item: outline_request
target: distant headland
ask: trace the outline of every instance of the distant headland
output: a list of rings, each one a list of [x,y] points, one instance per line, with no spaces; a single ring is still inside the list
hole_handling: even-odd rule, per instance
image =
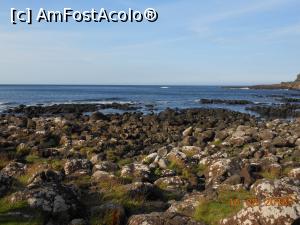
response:
[[[249,86],[229,87],[230,88],[241,88],[258,89],[283,89],[296,90],[300,90],[300,74],[298,74],[296,80],[291,82],[282,82],[278,84],[260,85]]]

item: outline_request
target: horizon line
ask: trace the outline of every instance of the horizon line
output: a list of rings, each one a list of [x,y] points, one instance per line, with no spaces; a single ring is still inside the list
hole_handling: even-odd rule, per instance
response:
[[[235,87],[243,86],[243,87],[259,85],[266,85],[275,84],[276,82],[270,83],[272,82],[266,82],[264,83],[242,83],[236,84],[232,83],[224,84],[191,84],[185,83],[179,84],[181,83],[175,84],[88,84],[90,83],[82,84],[62,83],[58,84],[60,83],[54,84],[56,83],[48,83],[50,84],[44,83],[24,83],[26,84],[18,83],[15,84],[13,83],[0,84],[0,86],[218,86],[222,87],[222,86],[226,87],[230,86]]]

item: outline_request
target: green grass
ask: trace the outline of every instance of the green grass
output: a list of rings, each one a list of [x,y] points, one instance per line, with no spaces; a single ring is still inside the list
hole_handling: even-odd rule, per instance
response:
[[[126,159],[121,159],[116,163],[120,166],[118,167],[123,167],[124,166],[132,163],[133,161],[133,159],[129,158],[124,158]]]
[[[31,164],[36,163],[41,163],[45,161],[45,160],[36,155],[29,155],[27,156],[26,157],[26,161]]]
[[[291,161],[300,163],[300,157],[292,156],[290,156],[285,158],[281,161],[284,162],[286,162]]]
[[[79,176],[77,179],[69,181],[67,179],[67,182],[65,183],[69,184],[73,184],[77,185],[80,189],[84,189],[89,187],[91,184],[91,176],[87,175],[83,175],[85,176]]]
[[[224,191],[220,192],[217,200],[209,201],[205,201],[199,204],[199,205],[196,209],[194,216],[194,219],[198,221],[203,221],[209,225],[216,225],[218,224],[220,220],[232,215],[242,209],[242,204],[238,204],[237,206],[231,206],[230,203],[231,200],[239,199],[240,200],[245,200],[253,197],[249,192],[243,191]]]
[[[146,196],[137,196],[133,197],[128,195],[128,193],[124,188],[123,183],[120,181],[102,181],[99,185],[101,186],[99,187],[103,190],[102,201],[103,202],[112,202],[120,204],[129,212],[134,212],[140,209],[144,203],[146,199]]]
[[[43,224],[43,220],[39,218],[25,218],[19,217],[13,216],[15,217],[9,216],[4,216],[0,215],[0,224],[3,225],[41,225]]]
[[[293,168],[291,167],[286,167],[285,169],[284,167],[282,174],[287,176],[289,173]]]
[[[279,178],[279,176],[275,174],[271,173],[267,171],[264,171],[260,173],[261,176],[267,179],[274,180]]]
[[[216,139],[216,140],[212,142],[212,144],[218,146],[222,144],[222,141],[218,139]]]
[[[3,225],[39,225],[43,224],[43,220],[40,212],[39,211],[30,209],[27,202],[25,201],[20,201],[15,203],[11,203],[7,198],[4,198],[0,199],[0,224]],[[13,215],[9,215],[6,213],[12,213],[14,212],[18,212],[26,214],[31,216],[31,218],[26,218],[19,216]]]
[[[27,207],[28,207],[28,205],[26,201],[22,201],[14,203],[11,203],[7,198],[4,198],[0,199],[0,214],[6,213],[14,211],[21,210]]]

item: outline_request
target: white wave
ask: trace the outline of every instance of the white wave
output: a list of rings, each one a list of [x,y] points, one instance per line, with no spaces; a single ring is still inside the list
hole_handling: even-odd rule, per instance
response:
[[[165,86],[163,86],[159,88],[163,89],[168,89],[170,87]]]

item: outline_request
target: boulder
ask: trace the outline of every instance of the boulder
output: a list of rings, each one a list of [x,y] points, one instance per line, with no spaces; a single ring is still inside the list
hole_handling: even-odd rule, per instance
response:
[[[129,178],[134,180],[137,181],[145,181],[149,180],[150,172],[151,172],[149,167],[148,166],[143,164],[133,163],[134,164],[125,165],[121,170],[121,177],[125,178]]]
[[[22,191],[14,193],[11,199],[12,202],[23,200],[27,201],[30,208],[34,210],[40,210],[48,215],[49,220],[54,221],[54,224],[66,224],[73,219],[78,218],[78,217],[83,218],[86,216],[85,211],[80,202],[79,199],[80,196],[78,191],[72,186],[62,184],[58,174],[53,171],[44,171],[41,173],[37,174],[30,184]]]
[[[11,162],[2,169],[2,173],[7,175],[10,176],[20,175],[24,173],[27,167],[25,164],[17,162]]]
[[[69,225],[87,225],[88,224],[86,220],[82,219],[72,219],[74,220],[70,221]]]
[[[192,146],[183,146],[181,149],[182,152],[186,155],[191,157],[192,156],[199,154],[201,152],[201,148],[200,147]]]
[[[243,209],[230,218],[223,219],[220,223],[220,225],[258,225],[295,225],[300,223],[294,223],[300,216],[299,209],[300,211],[300,205],[299,205],[288,206],[290,207],[274,206],[260,206],[250,207]]]
[[[251,186],[251,192],[255,194],[256,197],[261,199],[269,197],[285,197],[288,195],[298,196],[299,199],[300,197],[300,187],[295,186],[290,184],[284,180],[274,180],[263,179],[259,180]]]
[[[97,155],[93,155],[90,160],[93,165],[94,165],[102,161],[103,157],[102,154],[95,154]]]
[[[197,207],[200,204],[206,200],[206,198],[205,194],[196,192],[195,193],[187,194],[179,201],[177,201],[173,202],[167,211],[167,212],[172,213],[174,213],[190,217],[193,217]]]
[[[123,186],[124,190],[130,197],[135,198],[138,196],[141,196],[147,199],[148,197],[153,199],[154,198],[158,195],[157,191],[153,184],[145,182],[133,182],[135,183],[128,184]]]
[[[107,202],[102,205],[98,206],[94,206],[90,211],[92,211],[90,213],[92,218],[101,224],[116,225],[121,225],[125,224],[126,216],[125,211],[122,205],[115,203],[111,202]]]
[[[288,147],[290,146],[289,141],[285,138],[278,136],[274,138],[272,142],[272,144],[276,147],[280,147],[278,148],[284,147]]]
[[[181,166],[181,167],[185,166],[185,161],[187,158],[186,154],[185,154],[177,149],[178,148],[174,148],[173,150],[168,153],[166,157],[169,162],[178,165],[176,166]]]
[[[247,165],[241,169],[240,174],[241,178],[242,178],[244,186],[247,188],[248,188],[255,182],[257,178],[260,178],[258,174],[258,171],[259,173],[261,169],[259,164],[249,164],[251,165]]]
[[[66,175],[70,175],[75,173],[81,175],[90,174],[92,170],[92,164],[89,160],[85,159],[71,159],[66,162],[64,166],[64,170]]]
[[[59,172],[51,170],[47,170],[36,173],[29,181],[29,185],[26,187],[31,188],[42,186],[45,185],[49,183],[59,183],[63,180],[64,176]]]
[[[97,163],[99,164],[94,165],[94,171],[97,170],[99,170],[109,172],[116,172],[119,168],[117,164],[109,161],[105,161],[101,162]]]
[[[156,225],[164,225],[162,224],[171,225],[204,225],[206,224],[202,222],[198,222],[194,220],[189,217],[184,216],[173,213],[163,212],[153,212],[155,213],[147,214],[143,214],[131,216],[128,221],[128,225]]]
[[[244,208],[234,215],[228,218],[224,219],[219,223],[222,225],[232,225],[230,224],[243,225],[245,224],[250,225],[287,225],[296,224],[294,223],[300,216],[300,206],[299,202],[300,198],[300,188],[292,185],[288,184],[282,180],[276,180],[272,181],[270,180],[264,179],[256,182],[251,188],[251,192],[255,194],[256,198],[259,199],[258,205]],[[288,199],[285,205],[280,205],[280,201],[272,201],[277,198],[278,199],[283,198]]]
[[[144,164],[148,164],[148,165],[154,162],[155,158],[156,159],[158,155],[158,153],[154,152],[156,153],[152,153],[145,157],[142,162]]]
[[[108,181],[112,181],[117,180],[117,178],[114,174],[104,171],[99,170],[99,171],[94,172],[91,178],[92,178],[92,181],[97,183],[99,182]]]
[[[182,136],[184,137],[191,136],[193,131],[193,127],[189,127],[187,128],[182,132]]]
[[[227,178],[231,176],[240,170],[240,164],[239,160],[225,159],[217,159],[219,160],[214,160],[211,165],[207,168],[205,172],[206,182],[207,185],[211,185],[218,184],[222,182]]]
[[[0,173],[0,197],[1,197],[6,194],[6,193],[10,188],[11,187],[12,181],[11,177],[7,175],[2,173],[1,171]]]
[[[189,185],[189,183],[185,180],[178,176],[175,176],[171,177],[164,177],[160,178],[154,182],[155,185],[161,189],[167,191],[177,193],[175,192],[182,193],[186,192]]]
[[[291,170],[290,170],[288,174],[289,177],[300,180],[300,168],[295,168]]]

